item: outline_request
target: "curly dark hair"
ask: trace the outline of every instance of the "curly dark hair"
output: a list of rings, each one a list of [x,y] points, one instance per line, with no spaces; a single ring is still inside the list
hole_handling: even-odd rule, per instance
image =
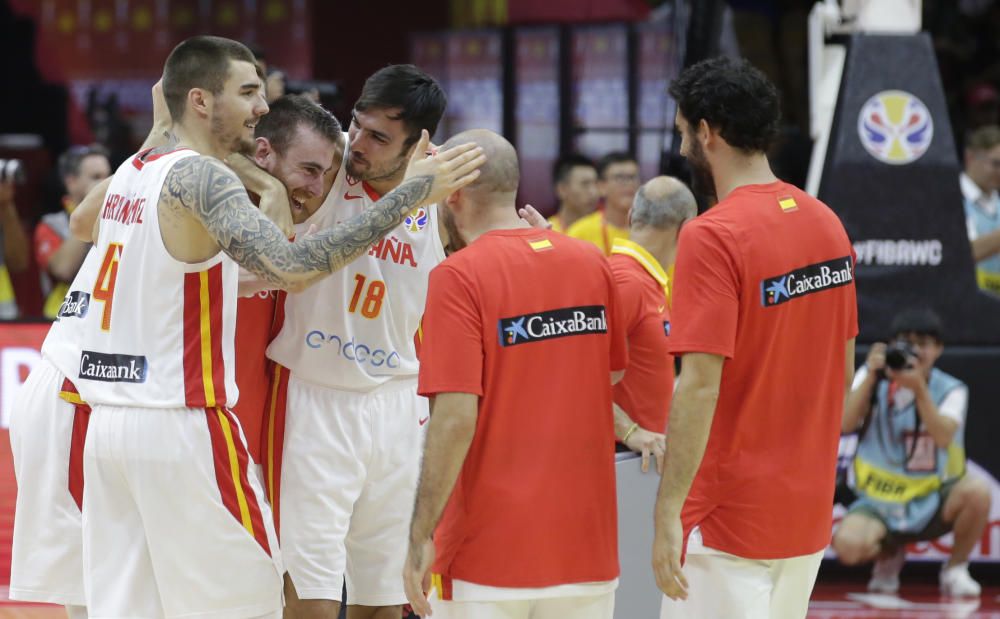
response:
[[[669,93],[677,102],[680,112],[693,128],[703,119],[716,130],[730,146],[750,152],[767,152],[778,135],[781,113],[777,89],[763,73],[746,61],[721,56],[699,62],[685,69],[669,88]]]

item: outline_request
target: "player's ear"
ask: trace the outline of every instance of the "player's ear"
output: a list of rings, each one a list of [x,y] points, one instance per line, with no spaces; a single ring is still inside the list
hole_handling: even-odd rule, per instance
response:
[[[266,164],[273,153],[273,148],[267,138],[263,137],[259,137],[255,139],[255,150],[254,159],[257,164],[262,167],[266,167]]]
[[[209,114],[209,108],[213,99],[212,93],[200,88],[193,88],[188,91],[187,102],[188,106],[200,117],[207,117]]]

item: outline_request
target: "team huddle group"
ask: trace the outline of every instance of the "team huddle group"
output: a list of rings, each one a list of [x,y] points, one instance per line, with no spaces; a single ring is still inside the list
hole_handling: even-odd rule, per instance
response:
[[[154,90],[154,127],[145,145],[72,211],[72,234],[93,243],[15,403],[10,429],[18,486],[10,598],[63,604],[71,617],[337,617],[344,585],[350,619],[399,617],[406,602],[422,617],[612,618],[618,573],[614,441],[654,458],[662,474],[652,557],[665,617],[803,617],[828,533],[844,386],[850,384],[856,317],[851,248],[840,222],[826,206],[773,176],[764,155],[779,120],[775,88],[751,66],[723,58],[692,66],[672,85],[682,146],[698,181],[720,201],[699,218],[692,193],[677,179],[657,176],[638,189],[629,211],[627,236],[592,244],[556,232],[532,209],[517,209],[518,160],[512,145],[490,130],[465,131],[437,147],[429,144],[447,101],[437,82],[411,65],[390,65],[367,79],[346,134],[331,113],[305,98],[287,95],[267,104],[260,70],[246,46],[220,37],[194,37],[175,47]],[[847,263],[844,275],[800,290],[775,284]],[[745,117],[716,118],[728,98],[747,103]],[[804,337],[815,350],[809,368],[799,360]],[[675,390],[673,355],[684,356]]]

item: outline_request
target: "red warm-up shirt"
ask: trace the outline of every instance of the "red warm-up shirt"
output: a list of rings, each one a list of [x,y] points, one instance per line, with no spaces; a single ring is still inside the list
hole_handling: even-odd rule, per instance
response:
[[[548,231],[517,229],[488,232],[432,270],[421,332],[419,393],[428,396],[452,391],[480,395],[475,436],[434,538],[437,550],[433,571],[443,577],[496,587],[527,588],[609,581],[618,576],[613,416],[610,371],[624,369],[627,360],[624,325],[619,319],[617,293],[608,263],[591,244]]]
[[[858,333],[852,246],[840,221],[827,206],[793,186],[780,182],[742,186],[683,228],[680,236],[672,294],[672,328],[668,347],[673,354],[709,353],[725,357],[719,395],[707,448],[681,515],[686,532],[699,525],[705,546],[750,559],[776,559],[815,553],[829,544],[836,462],[845,387],[845,343]]]

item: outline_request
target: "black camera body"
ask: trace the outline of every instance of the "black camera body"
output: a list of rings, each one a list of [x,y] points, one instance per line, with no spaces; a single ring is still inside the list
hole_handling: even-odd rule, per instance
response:
[[[913,367],[910,362],[910,357],[915,357],[916,353],[906,340],[898,340],[889,344],[886,349],[885,354],[886,366],[895,371],[911,368]]]

